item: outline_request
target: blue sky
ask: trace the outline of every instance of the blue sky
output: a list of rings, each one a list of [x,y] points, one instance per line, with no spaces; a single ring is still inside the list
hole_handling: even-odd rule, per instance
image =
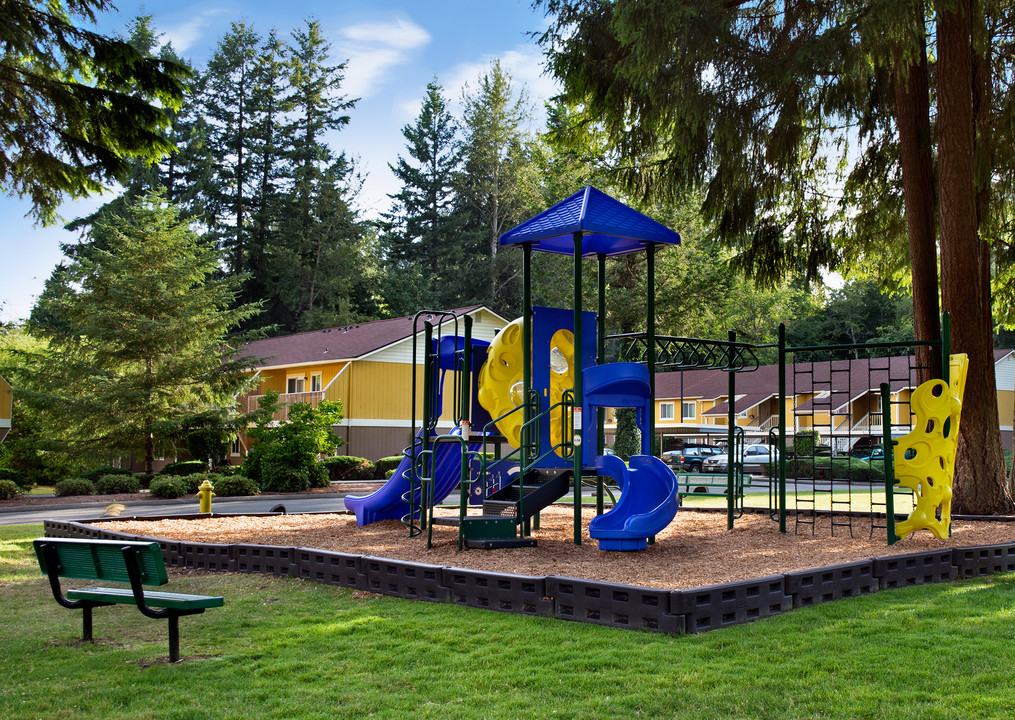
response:
[[[182,56],[202,67],[232,22],[245,22],[263,35],[275,27],[284,37],[311,17],[319,20],[332,48],[334,62],[348,61],[344,90],[351,97],[362,98],[351,114],[351,123],[334,137],[333,146],[359,159],[359,168],[367,174],[359,205],[364,215],[372,218],[389,207],[388,194],[399,189],[387,166],[406,150],[401,128],[416,117],[426,85],[436,75],[456,110],[464,85],[472,82],[498,57],[517,83],[524,84],[537,112],[556,87],[543,73],[541,52],[527,33],[543,30],[545,19],[524,0],[346,0],[315,2],[252,0],[146,2],[115,0],[120,13],[105,13],[99,20],[99,29],[108,34],[122,33],[131,17],[151,13],[155,26]],[[23,201],[0,194],[0,261],[5,269],[0,287],[0,321],[25,319],[51,271],[61,259],[60,243],[73,242],[77,237],[59,227],[40,228],[24,217],[30,206]],[[60,212],[67,221],[87,213],[105,201],[97,198],[63,205]]]

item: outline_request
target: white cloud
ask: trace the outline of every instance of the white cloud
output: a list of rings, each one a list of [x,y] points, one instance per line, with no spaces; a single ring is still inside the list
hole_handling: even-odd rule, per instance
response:
[[[197,16],[190,20],[175,26],[162,29],[162,41],[171,43],[173,48],[179,55],[184,56],[193,47],[201,42],[208,31],[218,28],[219,23],[215,22],[214,17],[226,11],[221,9],[213,9],[200,12]]]
[[[392,68],[410,61],[414,51],[427,45],[432,37],[425,29],[408,19],[399,17],[388,23],[365,23],[344,28],[340,33],[348,42],[343,43],[335,52],[349,59],[342,91],[350,97],[367,97],[374,94],[385,83]]]
[[[474,91],[479,77],[488,71],[493,60],[499,57],[502,69],[511,75],[516,91],[523,85],[529,101],[533,107],[535,125],[540,126],[544,120],[543,103],[560,92],[560,88],[554,78],[544,73],[544,57],[537,47],[530,46],[521,46],[496,55],[486,55],[474,61],[455,66],[446,78],[441,78],[447,97],[455,112],[460,114],[462,94],[467,85]]]

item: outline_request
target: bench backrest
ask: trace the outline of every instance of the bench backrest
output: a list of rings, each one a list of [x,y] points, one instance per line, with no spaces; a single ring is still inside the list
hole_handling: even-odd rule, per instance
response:
[[[135,548],[141,580],[144,585],[163,585],[169,582],[161,550],[156,542],[147,542],[53,538],[39,538],[33,542],[42,573],[47,575],[51,569],[47,566],[47,552],[43,549],[48,547],[58,560],[57,575],[66,578],[108,581],[130,583],[123,547]]]

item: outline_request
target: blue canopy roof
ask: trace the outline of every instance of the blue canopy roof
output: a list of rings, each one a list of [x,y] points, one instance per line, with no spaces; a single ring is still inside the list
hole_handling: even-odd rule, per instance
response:
[[[643,251],[650,244],[680,244],[680,235],[593,187],[589,186],[502,235],[499,240],[499,246],[531,244],[533,250],[566,255],[574,255],[573,232],[583,233],[582,256],[594,256],[601,253],[608,256],[616,256]]]

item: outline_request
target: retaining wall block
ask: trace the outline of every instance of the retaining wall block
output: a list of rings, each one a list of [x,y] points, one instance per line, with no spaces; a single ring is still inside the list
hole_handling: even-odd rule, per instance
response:
[[[952,564],[956,566],[957,575],[962,578],[967,578],[984,576],[999,572],[1015,573],[1015,545],[1011,544],[991,545],[954,548]]]
[[[296,549],[292,547],[261,545],[237,544],[231,546],[232,552],[233,570],[245,573],[268,573],[277,576],[287,576],[298,577],[300,573],[298,563]]]
[[[909,586],[950,581],[957,578],[957,569],[953,562],[953,548],[944,550],[895,556],[891,557],[874,558],[874,575],[879,580],[881,589],[892,589]]]
[[[299,577],[315,581],[353,589],[367,590],[367,579],[361,570],[362,556],[344,553],[327,551],[311,548],[300,547],[295,548],[299,570]]]
[[[551,617],[553,613],[553,601],[547,594],[545,576],[528,576],[484,571],[446,566],[443,570],[443,583],[449,590],[451,602],[458,605],[533,616]]]
[[[785,575],[774,575],[751,580],[671,592],[671,612],[685,616],[686,633],[696,633],[746,622],[791,610],[794,599],[786,592]]]
[[[546,594],[553,598],[555,618],[629,629],[644,629],[667,633],[684,633],[685,627],[683,615],[671,613],[669,597],[672,591],[616,584],[559,576],[547,576],[546,581]]]
[[[855,562],[786,573],[784,575],[786,579],[785,591],[792,597],[794,608],[805,607],[824,602],[876,592],[880,589],[879,580],[873,576],[873,560],[865,560]]]
[[[361,570],[366,578],[367,590],[376,593],[410,599],[424,600],[434,602],[447,602],[450,595],[447,587],[443,585],[442,570],[441,566],[369,556],[363,556],[361,560]]]
[[[44,520],[44,536],[49,537],[60,537],[67,538],[76,536],[76,530],[70,526],[74,523],[49,520]]]
[[[180,542],[179,549],[181,563],[180,567],[190,569],[212,571],[231,571],[236,568],[232,556],[231,545],[221,544],[208,544]]]

